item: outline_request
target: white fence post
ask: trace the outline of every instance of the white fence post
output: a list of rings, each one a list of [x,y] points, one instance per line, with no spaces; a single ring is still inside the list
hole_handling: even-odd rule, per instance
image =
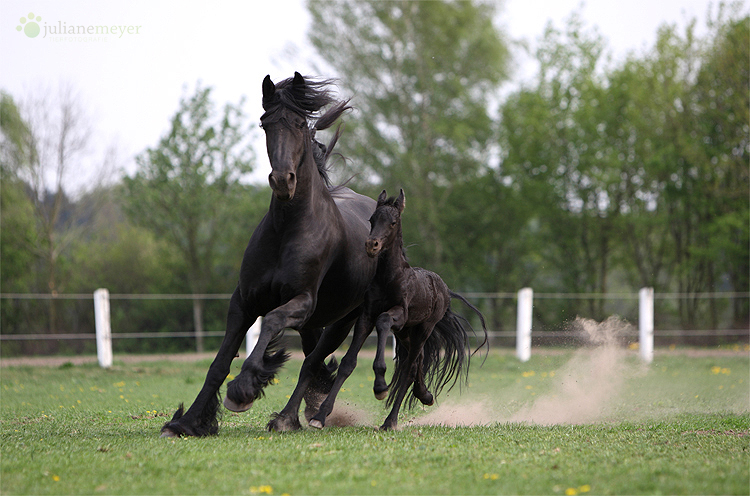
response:
[[[529,361],[531,354],[531,337],[532,319],[533,297],[533,288],[523,288],[518,293],[517,326],[517,332],[516,353],[518,358],[523,362]]]
[[[112,341],[111,334],[110,311],[109,293],[107,289],[99,288],[94,293],[94,302],[97,354],[99,365],[104,368],[108,368],[112,366],[113,362]]]
[[[248,357],[251,353],[258,341],[261,329],[262,323],[262,317],[259,317],[250,328],[246,336],[246,357]]]
[[[641,359],[647,363],[651,363],[653,359],[654,331],[654,292],[653,288],[642,288],[639,292],[639,352]]]

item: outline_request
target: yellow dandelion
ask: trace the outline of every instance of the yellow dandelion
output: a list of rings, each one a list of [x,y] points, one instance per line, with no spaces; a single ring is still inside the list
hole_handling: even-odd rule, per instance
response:
[[[60,481],[60,477],[57,475],[53,475],[52,478],[52,480],[56,482]]]
[[[721,373],[721,367],[715,366],[711,368],[711,373],[715,375],[717,375]]]
[[[590,485],[586,484],[587,485],[583,485],[578,488],[579,492],[584,493],[590,492],[591,488]]]
[[[578,494],[578,490],[575,488],[570,487],[565,490],[565,495],[568,496],[574,496]]]

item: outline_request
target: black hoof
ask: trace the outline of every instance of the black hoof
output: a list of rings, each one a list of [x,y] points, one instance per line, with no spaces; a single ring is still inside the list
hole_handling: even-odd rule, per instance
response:
[[[286,432],[300,430],[302,427],[297,416],[288,416],[278,413],[274,413],[267,425],[267,430],[274,432]]]

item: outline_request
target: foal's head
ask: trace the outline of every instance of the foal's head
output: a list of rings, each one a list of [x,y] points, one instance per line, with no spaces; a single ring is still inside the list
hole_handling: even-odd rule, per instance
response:
[[[370,219],[371,228],[369,236],[365,244],[367,254],[371,257],[376,257],[383,251],[391,249],[401,233],[401,214],[405,207],[405,197],[403,189],[402,189],[398,198],[388,198],[385,190],[382,191],[378,198],[376,209]]]
[[[293,199],[297,187],[298,169],[305,157],[305,153],[310,153],[312,160],[312,145],[315,130],[324,129],[331,126],[338,117],[349,108],[348,101],[338,103],[327,88],[331,81],[327,80],[307,80],[296,71],[294,76],[275,84],[271,80],[269,75],[265,77],[262,84],[263,96],[262,104],[265,112],[261,117],[261,126],[265,130],[267,150],[272,170],[269,176],[269,184],[278,200],[287,201]],[[318,171],[327,183],[327,175],[323,164],[318,164]],[[331,108],[320,116],[319,110],[332,103],[337,103]],[[333,145],[329,145],[328,155]]]

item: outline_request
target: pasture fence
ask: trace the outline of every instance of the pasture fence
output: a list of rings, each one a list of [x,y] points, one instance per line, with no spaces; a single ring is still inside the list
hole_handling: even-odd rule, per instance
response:
[[[640,357],[644,362],[649,363],[653,360],[654,338],[697,336],[720,337],[748,342],[750,335],[750,328],[714,330],[654,328],[654,300],[673,300],[684,298],[749,300],[749,292],[726,292],[681,294],[677,293],[655,293],[653,288],[643,288],[637,293],[620,293],[610,294],[588,293],[536,293],[530,288],[524,288],[516,293],[463,293],[467,298],[476,302],[488,301],[494,304],[505,300],[517,302],[514,331],[491,329],[489,333],[490,339],[503,339],[515,342],[516,356],[522,362],[530,359],[532,347],[532,331],[536,305],[545,300],[612,300],[622,302],[638,300],[637,318],[638,322],[637,332],[633,331],[631,337],[636,338]],[[0,300],[89,300],[93,300],[95,333],[3,333],[0,320],[0,342],[18,341],[79,340],[95,340],[98,362],[104,368],[110,367],[113,362],[113,339],[197,338],[195,331],[175,332],[117,332],[113,332],[110,311],[110,301],[143,300],[229,300],[232,294],[111,294],[103,287],[92,294],[62,294],[0,293]],[[535,341],[547,343],[550,338],[570,339],[571,332],[545,329],[546,325],[536,324],[537,331],[533,335]],[[248,356],[257,341],[262,321],[260,317],[249,330],[246,340],[246,353]],[[201,334],[207,337],[222,337],[225,331],[208,331]]]

